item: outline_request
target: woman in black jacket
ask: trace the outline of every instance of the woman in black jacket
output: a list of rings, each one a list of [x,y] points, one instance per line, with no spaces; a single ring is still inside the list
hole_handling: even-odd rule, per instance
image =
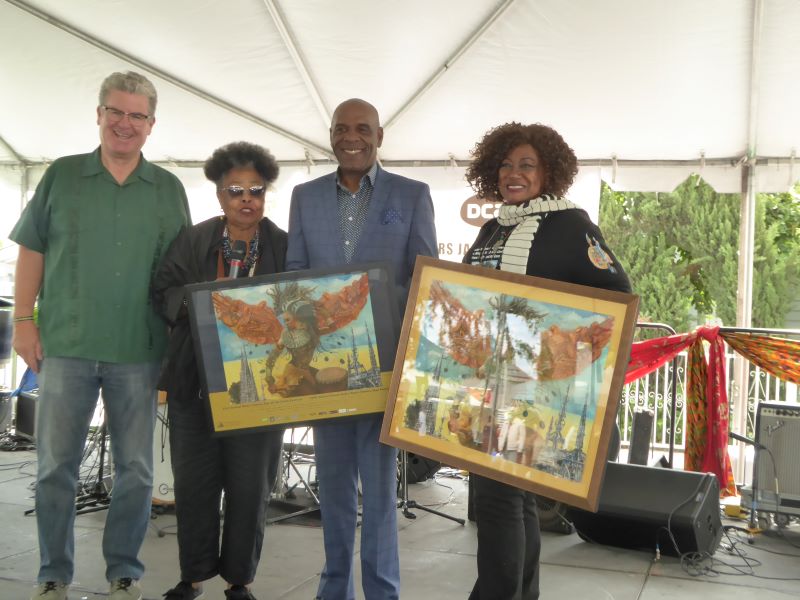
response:
[[[587,213],[563,197],[571,185],[578,170],[575,153],[554,129],[540,124],[508,123],[489,131],[473,150],[474,159],[467,172],[467,179],[481,198],[503,200],[496,218],[484,224],[463,262],[513,272],[630,293],[628,278]],[[539,598],[539,559],[541,542],[535,494],[474,474],[469,478],[473,487],[475,516],[478,527],[478,577],[469,600],[535,600]]]
[[[167,600],[194,599],[202,594],[201,582],[218,574],[230,585],[225,593],[228,600],[255,600],[248,586],[254,579],[263,541],[266,504],[277,474],[283,429],[212,438],[204,404],[208,403],[201,392],[186,305],[185,284],[212,281],[230,276],[231,245],[240,240],[247,244],[247,253],[238,277],[276,273],[284,270],[287,234],[263,215],[266,189],[277,177],[279,168],[273,156],[260,146],[238,141],[217,149],[205,163],[204,174],[217,186],[217,194],[224,216],[207,220],[183,231],[171,245],[155,277],[154,294],[163,314],[172,327],[166,360],[159,387],[167,392],[171,457],[174,477],[181,581],[164,595]],[[220,545],[220,501],[223,490],[225,494],[224,528]]]

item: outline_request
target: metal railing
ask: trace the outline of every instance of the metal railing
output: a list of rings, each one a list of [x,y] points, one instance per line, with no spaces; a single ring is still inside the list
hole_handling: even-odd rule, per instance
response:
[[[685,430],[684,395],[679,393],[679,384],[681,372],[680,357],[677,357],[652,373],[637,379],[624,387],[618,410],[618,422],[623,448],[629,445],[631,436],[634,412],[638,410],[651,410],[654,415],[651,437],[651,448],[668,450],[668,465],[673,466],[675,445],[684,443],[682,437]],[[636,323],[636,337],[653,337],[653,332],[662,336],[675,335],[675,330],[669,325],[657,323]],[[685,356],[682,371],[685,372]]]
[[[654,411],[654,424],[651,436],[651,449],[669,451],[669,464],[673,464],[673,451],[681,452],[685,451],[686,411],[686,396],[687,352],[681,352],[674,360],[664,365],[654,372],[632,382],[624,387],[618,411],[618,419],[623,447],[630,443],[631,431],[634,411],[644,409]],[[747,436],[753,438],[755,430],[755,416],[759,402],[798,402],[798,386],[775,377],[752,363],[748,363],[747,394]],[[728,399],[733,398],[733,364],[737,354],[726,346],[725,362]],[[767,333],[791,339],[800,339],[800,330],[772,330],[723,328],[727,331]],[[667,336],[673,333],[672,328],[664,325],[637,324],[637,329],[662,329]],[[675,422],[674,435],[672,426]]]

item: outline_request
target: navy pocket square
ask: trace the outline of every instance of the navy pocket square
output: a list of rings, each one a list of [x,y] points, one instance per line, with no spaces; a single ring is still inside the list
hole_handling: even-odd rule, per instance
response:
[[[384,225],[388,225],[398,223],[402,223],[403,221],[400,211],[395,208],[389,208],[383,211],[382,216],[381,223]]]

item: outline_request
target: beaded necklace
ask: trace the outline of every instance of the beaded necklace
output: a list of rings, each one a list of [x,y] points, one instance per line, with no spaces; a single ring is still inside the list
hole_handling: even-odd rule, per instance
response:
[[[257,262],[259,257],[259,229],[256,229],[255,235],[250,241],[247,256],[243,263],[241,271],[246,272],[251,270]],[[222,242],[223,256],[226,263],[230,264],[232,251],[231,243],[227,226],[223,230],[223,238]]]

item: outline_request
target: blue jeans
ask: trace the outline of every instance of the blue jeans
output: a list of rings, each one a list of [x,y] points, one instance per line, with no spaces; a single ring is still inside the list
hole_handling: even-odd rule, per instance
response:
[[[362,586],[365,598],[369,600],[398,600],[400,582],[397,525],[397,450],[378,442],[383,415],[315,425],[314,430],[315,456],[318,473],[326,563],[321,576],[317,597],[326,600],[353,600],[355,596],[353,573],[353,555],[358,512],[358,481],[360,476],[362,486],[362,519],[360,552],[362,572]]]
[[[114,466],[114,485],[103,537],[103,551],[106,562],[106,576],[109,581],[125,577],[140,579],[145,567],[137,558],[147,528],[152,500],[152,453],[156,406],[155,384],[159,366],[157,362],[126,364],[107,363],[84,359],[48,357],[43,361],[39,378],[40,390],[37,414],[37,442],[38,470],[35,502],[41,560],[38,581],[72,582],[74,567],[74,533],[75,505],[79,467],[92,416],[101,388]]]

